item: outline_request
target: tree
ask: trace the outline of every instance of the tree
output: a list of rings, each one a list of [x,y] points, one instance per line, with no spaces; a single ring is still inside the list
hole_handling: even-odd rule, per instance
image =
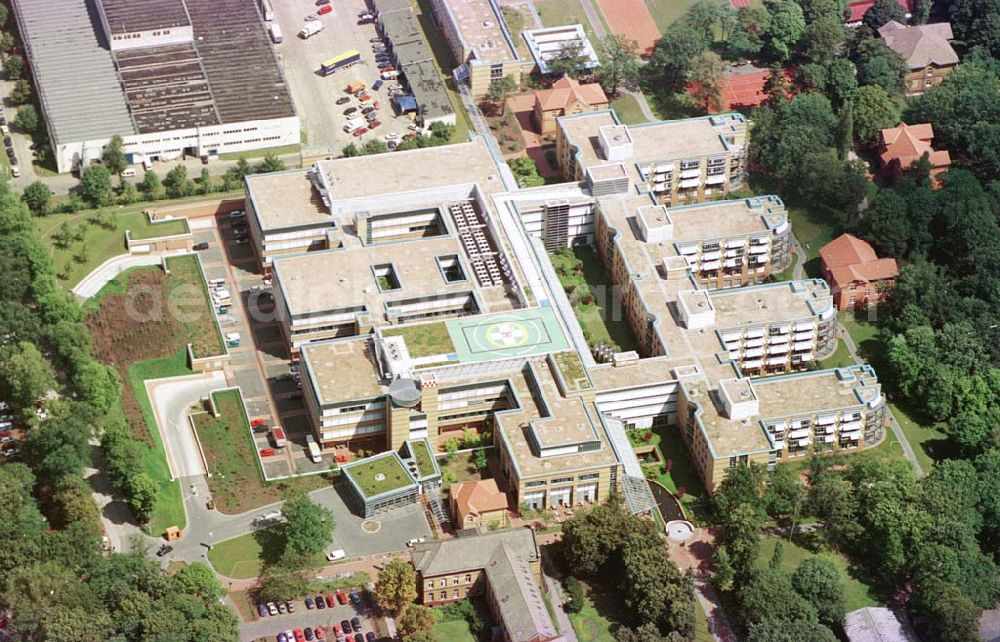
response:
[[[829,473],[823,473],[810,480],[808,504],[810,511],[822,520],[828,538],[831,542],[850,540],[856,532],[857,523],[855,517],[856,500],[850,484],[837,475]]]
[[[907,256],[910,245],[910,222],[906,200],[894,190],[880,190],[873,198],[862,222],[861,235],[867,240],[871,241],[881,253],[896,257]]]
[[[893,21],[905,24],[905,15],[903,10],[897,0],[875,0],[874,4],[866,11],[863,17],[863,24],[872,30],[876,31],[888,22]]]
[[[577,579],[571,576],[567,576],[563,583],[569,598],[562,604],[567,613],[579,613],[585,605],[586,597],[583,587]]]
[[[320,554],[331,540],[334,524],[332,513],[324,507],[313,503],[305,493],[299,490],[292,492],[282,508],[283,515],[286,520],[282,528],[285,544],[285,552],[305,557]]]
[[[407,610],[417,597],[416,585],[417,581],[416,573],[412,565],[400,558],[394,558],[380,570],[375,588],[375,596],[381,608],[394,613],[399,614]]]
[[[782,61],[786,60],[790,57],[793,50],[804,35],[806,30],[806,25],[802,9],[797,3],[791,0],[768,0],[764,3],[771,17],[768,33],[768,46],[772,55]]]
[[[155,171],[151,170],[147,170],[144,174],[143,180],[141,184],[141,189],[146,195],[146,199],[151,201],[163,198],[164,190],[161,180]]]
[[[56,528],[65,529],[74,524],[78,524],[87,529],[95,536],[99,536],[102,528],[100,517],[100,512],[92,496],[92,489],[82,478],[74,476],[64,476],[54,484],[52,497],[53,509],[53,524]]]
[[[865,30],[858,29],[856,33],[856,40],[852,43],[850,57],[857,67],[859,84],[863,86],[874,85],[881,87],[888,95],[893,96],[901,95],[904,89],[904,77],[908,70],[906,64],[901,55],[889,48],[881,38],[868,36],[864,37]]]
[[[831,63],[828,69],[827,84],[827,92],[833,106],[838,109],[851,101],[858,87],[855,65],[847,58],[838,58]]]
[[[820,621],[830,626],[835,626],[843,620],[845,613],[843,593],[843,584],[840,568],[828,556],[816,555],[806,559],[792,575],[792,584],[796,591],[816,608]]]
[[[740,584],[744,583],[753,575],[756,565],[760,542],[760,530],[763,520],[763,515],[750,504],[741,504],[725,517],[725,523],[717,541],[718,545],[725,547],[730,558],[735,580]]]
[[[421,631],[403,636],[403,642],[441,642],[435,631],[431,630],[432,631]]]
[[[660,79],[659,85],[661,90],[668,93],[676,93],[684,90],[691,59],[706,49],[705,44],[695,32],[688,28],[680,22],[675,22],[664,32],[663,37],[655,44],[650,66],[659,73]]]
[[[13,55],[6,58],[3,63],[3,70],[8,80],[16,80],[21,78],[24,71],[24,59],[18,55]]]
[[[981,611],[959,588],[951,584],[942,584],[922,592],[922,598],[911,602],[916,614],[927,624],[926,638],[945,642],[972,642],[980,639],[978,632],[978,621]]]
[[[0,4],[0,29],[5,27],[9,18],[9,10],[6,5]]]
[[[762,509],[764,505],[763,497],[767,471],[755,462],[750,464],[742,464],[730,469],[713,497],[717,513],[724,518],[741,505],[746,503],[755,509]]]
[[[502,115],[504,114],[507,100],[518,88],[512,76],[505,76],[497,80],[493,81],[490,85],[487,93],[487,97],[492,104],[494,111]]]
[[[8,400],[18,408],[32,407],[35,401],[44,397],[47,392],[57,388],[55,374],[50,364],[32,342],[23,341],[0,349],[0,396]]]
[[[667,642],[667,638],[662,635],[654,622],[647,622],[636,628],[622,627],[617,631],[615,638],[616,642]]]
[[[308,570],[290,568],[283,564],[266,564],[259,577],[258,595],[261,600],[268,601],[283,601],[297,598],[306,593],[310,587],[310,574]]]
[[[882,87],[876,85],[860,86],[852,98],[855,139],[864,146],[873,146],[876,142],[876,138],[880,130],[895,126],[899,121],[899,110],[896,104],[888,95]]]
[[[398,627],[406,640],[417,639],[409,637],[420,634],[432,632],[437,624],[437,620],[433,611],[424,605],[415,604],[407,608],[397,622]]]
[[[584,45],[581,41],[575,40],[568,40],[562,44],[555,57],[547,61],[547,64],[550,74],[561,77],[563,76],[578,77],[580,73],[586,70],[585,66],[589,60],[584,51]]]
[[[341,153],[341,158],[348,158],[360,156],[361,152],[355,144],[356,143],[351,142],[342,148]]]
[[[122,137],[116,134],[112,136],[107,145],[105,145],[102,156],[103,163],[110,173],[116,175],[120,175],[125,169],[127,165],[124,150],[124,143]]]
[[[801,161],[802,150],[833,147],[834,132],[838,122],[828,97],[815,93],[798,94],[789,101],[771,101],[766,108],[758,111],[752,138],[751,154],[755,163],[765,171],[782,180],[787,180],[795,175]]]
[[[269,173],[282,171],[286,169],[284,162],[274,154],[266,154],[260,163],[254,167],[254,173]]]
[[[114,368],[101,363],[95,360],[87,360],[74,375],[74,384],[81,398],[103,412],[107,412],[120,396],[122,390],[121,383]]]
[[[203,194],[210,194],[213,190],[212,179],[209,170],[206,168],[202,168],[198,182],[200,191]]]
[[[47,208],[52,196],[52,192],[46,183],[37,180],[24,188],[22,195],[22,200],[35,215],[43,215],[47,213]]]
[[[388,147],[385,141],[377,138],[373,138],[366,142],[363,148],[362,153],[365,155],[371,155],[385,153],[389,151]]]
[[[127,481],[126,493],[130,509],[137,520],[141,523],[145,523],[149,521],[159,495],[159,485],[144,472],[140,472],[131,476]]]
[[[597,77],[601,85],[610,96],[617,96],[619,87],[637,78],[640,71],[640,65],[638,57],[638,43],[621,35],[610,34],[598,41],[597,49],[602,59],[602,64],[597,71]]]
[[[39,117],[34,105],[28,104],[19,108],[12,125],[25,132],[33,132],[39,127]]]
[[[715,568],[715,572],[712,579],[716,587],[723,592],[728,592],[733,588],[734,580],[734,570],[731,564],[728,552],[725,547],[720,546],[715,549],[713,556],[713,561]]]
[[[723,8],[718,4],[709,0],[700,0],[689,8],[682,18],[683,24],[697,35],[702,41],[706,48],[714,41],[716,26],[721,22],[724,12]]]
[[[172,576],[171,580],[178,592],[199,597],[206,602],[216,602],[226,593],[212,571],[206,564],[198,562],[186,564]]]
[[[30,83],[25,79],[20,79],[15,82],[14,88],[11,91],[10,96],[13,102],[18,105],[22,105],[30,102],[32,95],[32,88]]]
[[[818,623],[806,620],[787,621],[783,620],[768,620],[750,626],[747,642],[801,642],[805,640],[812,642],[836,642],[838,638],[830,629]]]
[[[789,467],[777,467],[769,473],[765,492],[763,498],[763,502],[769,515],[776,518],[790,518],[797,512],[806,495],[806,490],[795,471]]]
[[[750,625],[776,621],[792,622],[797,621],[817,622],[817,616],[815,608],[795,591],[789,577],[779,569],[764,567],[754,571],[748,581],[742,585],[737,597],[740,611],[745,622]]]
[[[708,113],[721,109],[723,104],[721,92],[723,79],[727,67],[717,53],[710,51],[706,51],[697,55],[692,59],[688,73],[688,80],[693,86],[693,94],[698,105],[702,110]]]
[[[525,156],[512,159],[507,163],[519,184],[521,188],[534,187],[544,184],[544,179],[539,175],[537,167],[531,158]]]
[[[72,409],[76,414],[51,418],[32,429],[24,443],[25,460],[32,468],[40,480],[51,483],[66,475],[81,475],[84,467],[88,462],[89,446],[88,441],[93,429],[92,416],[82,404],[76,404]]]
[[[806,48],[806,54],[811,60],[824,64],[828,64],[842,44],[845,38],[845,30],[842,17],[839,11],[839,3],[829,1],[832,11],[824,14],[811,21],[807,20],[807,25],[804,37]]]
[[[163,182],[166,187],[167,195],[171,198],[182,198],[190,194],[192,185],[190,180],[187,175],[187,169],[185,165],[177,164],[167,174]]]
[[[102,207],[110,205],[114,202],[114,194],[109,170],[104,165],[90,165],[83,172],[80,178],[78,189],[81,197],[94,207]]]
[[[738,26],[730,35],[727,45],[728,58],[737,60],[755,57],[760,52],[764,43],[763,39],[770,26],[770,15],[764,6],[742,6],[737,11],[737,18]]]

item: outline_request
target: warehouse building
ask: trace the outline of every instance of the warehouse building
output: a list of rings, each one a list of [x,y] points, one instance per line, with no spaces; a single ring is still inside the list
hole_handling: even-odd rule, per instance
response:
[[[219,154],[300,143],[300,123],[282,74],[253,0],[88,0],[66,0],[57,4],[44,0],[16,0],[13,5],[60,173],[76,170],[100,159],[105,145],[113,135],[121,135],[128,162],[173,160],[187,156],[213,157]]]

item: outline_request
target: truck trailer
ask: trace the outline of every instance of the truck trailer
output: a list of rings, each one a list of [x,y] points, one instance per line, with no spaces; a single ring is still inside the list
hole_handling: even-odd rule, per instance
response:
[[[305,22],[298,34],[300,38],[307,39],[318,33],[324,29],[323,23],[317,20]]]

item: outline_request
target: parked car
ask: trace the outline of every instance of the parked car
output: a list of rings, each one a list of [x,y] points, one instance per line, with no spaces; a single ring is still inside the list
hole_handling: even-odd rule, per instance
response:
[[[328,607],[333,608],[336,604],[334,596],[332,594],[328,594],[323,597]]]
[[[279,632],[277,635],[277,642],[288,642],[287,640],[284,632]]]
[[[320,7],[317,11],[317,15],[325,15],[331,13],[333,9],[331,5],[327,4]]]
[[[296,629],[293,631],[296,642],[305,642],[305,638],[302,629]]]
[[[364,642],[364,636],[360,633],[356,633],[354,636],[354,642]]]
[[[412,547],[417,544],[425,542],[427,538],[421,537],[416,538],[412,538],[406,542],[407,547]]]
[[[13,148],[7,146],[6,151],[9,158],[14,158],[15,156],[15,152]]]
[[[330,0],[316,0],[315,5],[317,6],[321,6],[330,4]]]
[[[305,627],[304,632],[304,636],[307,642],[312,642],[314,635],[313,631],[311,627]]]
[[[374,129],[380,126],[381,125],[380,121],[376,119],[369,122],[368,126],[369,130]]]
[[[361,626],[360,619],[357,617],[352,617],[351,619],[351,623],[353,628],[355,632],[361,631]]]
[[[325,609],[326,605],[324,599],[322,595],[318,595],[315,599],[315,604],[317,609]]]
[[[229,219],[240,219],[245,217],[245,212],[242,210],[234,210],[229,213]]]
[[[12,138],[9,136],[4,136],[3,141],[4,141],[4,145],[8,147],[12,146]]]
[[[353,106],[344,110],[343,114],[347,116],[350,116],[358,112],[358,108]]]
[[[316,13],[310,13],[305,17],[305,21],[308,22],[316,21],[318,17]]]
[[[307,610],[311,610],[315,608],[315,604],[313,598],[311,597],[306,597],[304,601],[306,606]]]
[[[195,251],[207,250],[209,247],[209,243],[205,242],[201,242],[196,244],[192,246]]]
[[[353,604],[357,605],[361,605],[361,597],[360,593],[356,591],[352,591],[349,595],[350,600]]]
[[[265,617],[269,615],[266,603],[257,603],[257,609],[259,617]]]
[[[392,139],[387,142],[387,146],[389,150],[395,150],[399,145],[398,141],[396,139]]]
[[[383,86],[384,82],[381,80],[376,80],[372,87],[373,91],[377,91]]]
[[[348,599],[346,593],[342,591],[337,591],[336,596],[338,601],[341,605],[345,605],[348,603]]]
[[[353,132],[353,136],[359,138],[365,134],[368,133],[368,129],[363,127],[356,130]]]
[[[369,41],[371,43],[381,43],[382,41],[381,37],[377,36],[370,38]],[[361,15],[363,15],[364,11]]]
[[[173,551],[173,547],[167,544],[164,544],[157,550],[156,554],[158,557],[162,557],[168,554]]]
[[[278,610],[276,604],[273,602],[268,602],[267,605],[268,611],[271,616],[279,615],[278,614]]]
[[[278,602],[277,605],[278,610],[280,614],[286,614],[287,612],[287,606],[285,602]]]
[[[350,97],[348,96],[341,96],[336,102],[337,105],[341,105],[350,102]]]
[[[346,620],[341,621],[341,627],[344,634],[348,634],[353,632],[353,628],[349,620],[345,619]]]
[[[316,640],[325,641],[326,637],[322,626],[318,626],[314,628]]]
[[[369,642],[376,642],[377,638],[377,637],[374,632],[370,631],[365,634],[366,641]]]
[[[293,602],[289,600],[285,602],[287,607],[288,613],[290,613],[291,614],[295,612],[295,608]]]

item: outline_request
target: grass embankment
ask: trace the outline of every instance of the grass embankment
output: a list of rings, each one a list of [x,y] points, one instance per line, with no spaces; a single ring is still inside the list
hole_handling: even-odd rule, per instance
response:
[[[648,122],[640,107],[636,98],[631,94],[625,93],[621,93],[618,98],[611,102],[610,106],[616,113],[623,124],[632,125]]]
[[[193,353],[196,358],[220,355],[226,352],[221,331],[216,320],[215,311],[210,298],[206,279],[199,258],[195,255],[183,255],[167,258],[166,266],[170,273],[165,283],[164,296],[168,303],[181,307],[181,301],[187,309],[180,319],[183,334],[182,339],[185,345],[191,344]],[[200,296],[190,287],[194,285]]]
[[[456,126],[449,143],[456,143],[468,141],[471,124],[455,82],[452,72],[458,65],[453,62],[449,48],[440,31],[434,23],[431,0],[410,0],[414,13],[417,17],[427,41],[433,54],[433,61],[437,71],[444,83],[451,103],[456,115]]]
[[[213,545],[208,554],[208,560],[218,573],[234,579],[248,579],[257,577],[265,564],[277,561],[282,553],[282,536],[275,526],[254,531]],[[314,569],[321,568],[329,564],[324,553],[319,553],[308,562],[307,568]]]
[[[589,345],[593,347],[602,341],[617,346],[620,351],[637,350],[638,344],[631,331],[611,280],[595,250],[587,245],[550,254],[550,258],[562,284],[570,299]]]
[[[319,476],[310,476],[270,483],[265,481],[255,451],[256,447],[240,392],[236,390],[226,390],[211,394],[219,417],[207,412],[196,413],[192,417],[208,466],[208,484],[217,509],[226,514],[237,514],[282,500],[285,492],[290,486],[298,487],[308,492],[325,486],[328,482]]]

